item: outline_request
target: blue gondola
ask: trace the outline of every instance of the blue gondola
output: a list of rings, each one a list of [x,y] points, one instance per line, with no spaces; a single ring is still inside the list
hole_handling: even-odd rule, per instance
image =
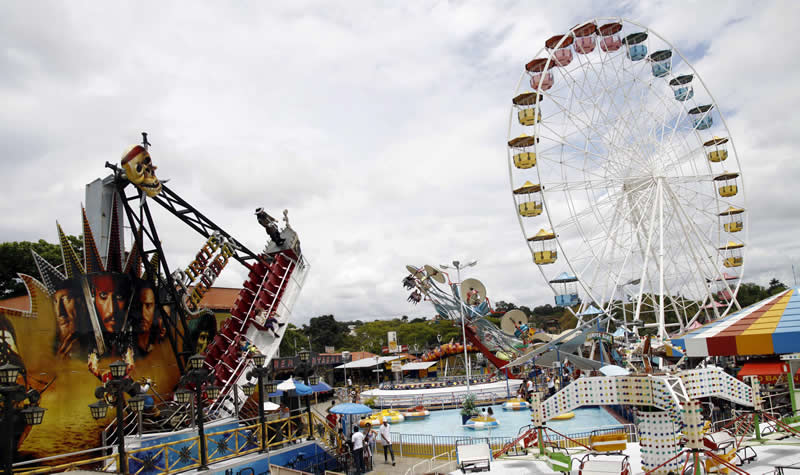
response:
[[[698,130],[705,130],[709,128],[713,125],[713,119],[710,111],[713,109],[713,105],[707,104],[696,107],[688,111],[688,113],[692,121],[694,128]]]
[[[568,307],[576,305],[580,303],[577,287],[578,278],[565,272],[563,272],[549,283],[555,285],[556,289],[560,289],[560,291],[555,297],[555,302],[557,306]],[[562,285],[560,288],[558,284]]]
[[[692,98],[694,94],[692,83],[693,75],[682,75],[670,80],[669,84],[672,88],[674,93],[675,99],[679,101],[685,101]]]
[[[640,32],[636,33],[633,33],[625,37],[623,41],[627,49],[627,57],[633,61],[638,61],[644,59],[647,55],[647,47],[644,43],[648,36],[647,32]]]
[[[666,76],[671,71],[672,55],[672,51],[668,50],[660,50],[650,54],[649,60],[651,63],[652,74],[656,77],[660,78]]]

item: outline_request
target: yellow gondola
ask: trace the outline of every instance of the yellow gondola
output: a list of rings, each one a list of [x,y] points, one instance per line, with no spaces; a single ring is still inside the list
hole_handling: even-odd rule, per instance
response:
[[[723,263],[724,266],[730,268],[735,267],[739,267],[743,264],[742,249],[745,244],[730,241],[724,246],[719,248],[719,250],[724,252],[725,257]]]
[[[526,181],[522,186],[514,190],[513,193],[517,199],[519,214],[524,217],[534,217],[539,215],[543,212],[543,207],[541,201],[536,201],[536,195],[541,193],[541,186],[530,182]]]
[[[539,100],[543,99],[543,96],[534,92],[524,92],[513,98],[512,103],[518,108],[518,120],[521,125],[528,126],[532,126],[541,121],[541,112],[537,110],[536,106]]]
[[[557,254],[555,238],[555,234],[541,229],[535,236],[528,238],[528,241],[537,243],[536,248],[533,252],[533,260],[538,265],[545,265],[554,263],[557,259]]]
[[[727,222],[724,223],[723,226],[726,232],[731,233],[740,232],[743,228],[743,223],[741,215],[745,210],[741,208],[736,208],[731,205],[728,209],[718,214],[721,217],[727,217]]]
[[[516,150],[516,152],[513,157],[514,163],[517,168],[524,169],[530,168],[536,165],[536,154],[529,149],[539,140],[535,137],[524,134],[508,141],[508,146]]]
[[[709,161],[716,163],[726,160],[728,156],[726,145],[728,141],[728,138],[715,137],[703,144],[706,149],[706,153]]]
[[[714,176],[714,181],[720,182],[722,184],[718,189],[720,196],[725,197],[732,197],[738,193],[738,188],[736,181],[739,176],[739,174],[735,172],[725,172],[715,177]]]

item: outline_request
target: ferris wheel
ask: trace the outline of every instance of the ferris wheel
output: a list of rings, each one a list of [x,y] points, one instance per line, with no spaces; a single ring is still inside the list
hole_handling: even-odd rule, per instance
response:
[[[512,101],[507,145],[510,185],[520,225],[533,259],[555,295],[556,304],[570,308],[582,322],[603,313],[623,326],[638,325],[657,328],[657,335],[663,338],[696,322],[716,318],[739,306],[735,299],[744,269],[744,249],[748,230],[744,188],[737,154],[720,108],[686,58],[664,38],[640,24],[620,18],[593,19],[546,40],[540,52],[525,65]]]

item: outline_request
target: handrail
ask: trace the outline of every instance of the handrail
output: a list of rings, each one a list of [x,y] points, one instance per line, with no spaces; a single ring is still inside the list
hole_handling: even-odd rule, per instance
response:
[[[336,428],[331,428],[328,423],[327,419],[322,418],[314,412],[312,412],[312,418],[314,422],[321,425],[323,429],[323,433],[324,437],[321,437],[321,441],[327,445],[332,449],[339,450],[344,447],[345,441],[333,430]],[[336,442],[336,447],[331,447],[330,441]]]
[[[110,446],[103,446],[95,448],[51,456],[30,460],[18,462],[13,463],[13,467],[19,467],[36,463],[55,460],[60,458],[64,458],[76,456],[109,449],[113,449],[116,447]]]
[[[415,475],[416,471],[416,468],[426,463],[428,464],[428,472],[433,472],[437,469],[449,464],[452,463],[453,457],[457,449],[453,449],[448,452],[436,455],[429,459],[420,462],[407,469],[404,475]],[[448,460],[445,464],[441,464],[434,467],[432,464],[436,459],[440,457],[444,457],[446,454]]]

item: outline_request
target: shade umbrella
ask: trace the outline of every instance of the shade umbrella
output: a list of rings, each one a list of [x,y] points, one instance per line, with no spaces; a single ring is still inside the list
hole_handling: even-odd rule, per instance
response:
[[[277,410],[280,406],[270,401],[266,401],[265,403],[264,401],[263,407],[264,411],[272,411]]]
[[[321,381],[319,383],[312,385],[311,386],[311,387],[315,393],[318,392],[324,392],[331,391],[333,388],[326,383]]]
[[[342,415],[344,433],[348,437],[350,436],[355,416],[372,414],[372,409],[366,405],[354,403],[342,403],[330,408],[330,412],[334,414],[338,414]]]
[[[628,370],[619,366],[615,365],[607,365],[600,368],[599,372],[606,376],[624,376],[630,374]]]
[[[294,390],[297,396],[304,396],[312,394],[314,392],[312,388],[300,382],[296,382],[294,383],[295,387]]]
[[[290,391],[295,389],[295,384],[294,379],[290,378],[285,381],[282,382],[277,385],[277,389],[283,391]]]

